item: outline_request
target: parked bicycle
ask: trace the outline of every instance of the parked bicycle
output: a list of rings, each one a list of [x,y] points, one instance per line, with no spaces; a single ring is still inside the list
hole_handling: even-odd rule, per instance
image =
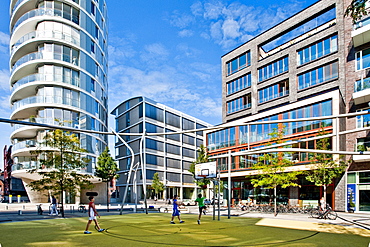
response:
[[[316,210],[312,210],[310,214],[311,216],[311,217],[319,219],[325,219],[334,220],[338,217],[336,212],[333,210],[332,209],[329,204],[327,204],[325,210],[323,211],[318,207],[317,206]]]

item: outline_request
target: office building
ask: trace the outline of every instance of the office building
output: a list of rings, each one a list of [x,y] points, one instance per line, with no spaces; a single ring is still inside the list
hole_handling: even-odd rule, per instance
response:
[[[107,70],[108,66],[107,55],[107,8],[104,0],[63,0],[59,1],[47,0],[11,0],[10,5],[10,85],[12,89],[10,100],[12,111],[10,118],[14,120],[19,120],[54,125],[58,126],[57,119],[63,122],[65,126],[81,129],[90,130],[107,131]],[[10,136],[13,147],[12,152],[12,158],[14,163],[12,167],[12,175],[22,179],[25,185],[38,178],[36,174],[28,174],[27,170],[33,168],[39,168],[39,163],[31,158],[30,151],[38,149],[45,132],[43,128],[19,125],[14,125],[14,129]],[[80,139],[82,148],[87,150],[87,156],[90,160],[88,166],[80,172],[93,174],[97,156],[103,151],[107,144],[107,136],[85,133],[78,135]],[[31,202],[45,202],[47,197],[38,192],[32,191],[26,186]],[[78,202],[78,198],[74,198],[67,195],[67,203]]]
[[[139,199],[143,199],[143,178],[146,179],[147,187],[146,191],[147,197],[154,199],[155,194],[154,190],[151,186],[153,175],[158,172],[159,178],[165,187],[164,192],[158,195],[158,199],[164,199],[171,198],[176,194],[182,199],[196,198],[197,188],[192,175],[188,170],[192,162],[195,161],[198,147],[203,144],[203,131],[172,134],[165,135],[165,133],[176,132],[198,129],[209,127],[209,124],[200,120],[144,97],[135,97],[127,100],[118,105],[110,114],[115,115],[116,129],[116,133],[146,133],[142,139],[142,134],[136,135],[126,135],[122,136],[125,142],[130,146],[134,153],[134,165],[139,164],[137,174],[137,193]],[[123,196],[123,192],[127,184],[127,178],[130,168],[132,160],[132,154],[128,148],[116,137],[115,147],[116,151],[116,159],[118,162],[120,170],[120,176],[116,185],[119,189],[121,199]],[[129,193],[127,199],[128,202],[135,202],[135,195],[132,187],[134,183],[133,174],[129,183]],[[142,159],[145,172],[142,172],[140,162]],[[150,135],[153,133],[159,133],[159,135]]]
[[[317,2],[226,54],[222,57],[223,121],[225,126],[236,125],[225,129],[207,133],[207,146],[210,155],[216,158],[218,155],[247,150],[266,145],[274,128],[282,128],[277,123],[263,124],[262,121],[295,119],[336,115],[367,109],[369,100],[363,93],[354,92],[354,84],[365,86],[367,81],[362,76],[369,65],[366,61],[368,50],[361,50],[367,31],[363,31],[361,37],[357,36],[361,28],[352,31],[351,19],[344,16],[344,11],[351,1],[335,0],[323,0]],[[286,129],[284,141],[299,140],[292,148],[315,149],[317,140],[304,141],[310,137],[316,136],[322,127],[328,134],[364,126],[368,115],[361,117],[284,123]],[[232,156],[231,164],[232,190],[232,201],[244,200],[251,196],[258,202],[267,203],[273,194],[272,190],[253,186],[250,182],[250,177],[254,172],[250,167],[257,162],[258,155]],[[315,205],[323,194],[322,188],[307,181],[304,176],[299,176],[300,187],[278,188],[278,201],[295,205]],[[334,180],[327,188],[327,202],[337,210],[347,210],[347,176],[358,183],[369,182],[370,172],[349,174]],[[347,134],[331,137],[331,150],[354,151],[356,139]],[[309,170],[311,154],[303,152],[294,152],[290,158],[295,161],[294,170]],[[217,159],[222,179],[227,183],[228,158]],[[358,142],[367,143],[365,131],[355,134]],[[357,202],[367,204],[369,200],[361,202],[361,191],[357,191]],[[370,164],[361,162],[361,169],[370,170]],[[350,167],[359,167],[354,156]],[[358,108],[356,102],[360,102],[364,108]],[[261,124],[245,125],[253,122],[261,122]]]

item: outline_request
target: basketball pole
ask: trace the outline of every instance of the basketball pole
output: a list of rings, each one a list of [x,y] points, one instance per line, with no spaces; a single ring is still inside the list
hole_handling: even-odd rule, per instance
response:
[[[230,215],[231,199],[231,150],[229,150],[228,153],[228,219],[230,219]]]
[[[218,221],[220,221],[220,188],[221,186],[220,181],[221,183],[220,176],[220,169],[218,169],[218,185],[219,183],[218,190]],[[217,169],[217,164],[216,167]]]

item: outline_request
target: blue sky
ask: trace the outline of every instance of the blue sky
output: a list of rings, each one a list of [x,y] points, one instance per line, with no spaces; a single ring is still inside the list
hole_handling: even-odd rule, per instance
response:
[[[130,1],[106,0],[108,8],[109,26],[109,112],[122,101],[130,97],[142,95],[173,108],[212,124],[221,124],[221,56],[257,35],[314,3],[317,0],[297,0],[231,1],[153,0],[140,0]],[[11,111],[9,104],[10,89],[8,81],[9,75],[9,67],[8,63],[9,55],[9,6],[3,6],[0,11],[0,117],[9,118]],[[0,130],[0,141],[1,149],[6,145],[10,144],[9,136],[11,129],[9,125],[2,123]],[[114,128],[114,119],[110,116],[109,125]],[[0,169],[4,168],[1,161]]]

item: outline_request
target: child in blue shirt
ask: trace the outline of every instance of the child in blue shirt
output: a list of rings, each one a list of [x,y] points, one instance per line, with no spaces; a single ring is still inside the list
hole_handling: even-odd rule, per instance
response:
[[[180,212],[178,207],[179,205],[177,199],[178,196],[176,195],[174,195],[173,202],[173,211],[171,221],[171,222],[169,223],[174,224],[176,223],[173,221],[175,216],[179,217],[178,218],[180,223],[184,223],[185,222],[181,220],[180,216]]]

